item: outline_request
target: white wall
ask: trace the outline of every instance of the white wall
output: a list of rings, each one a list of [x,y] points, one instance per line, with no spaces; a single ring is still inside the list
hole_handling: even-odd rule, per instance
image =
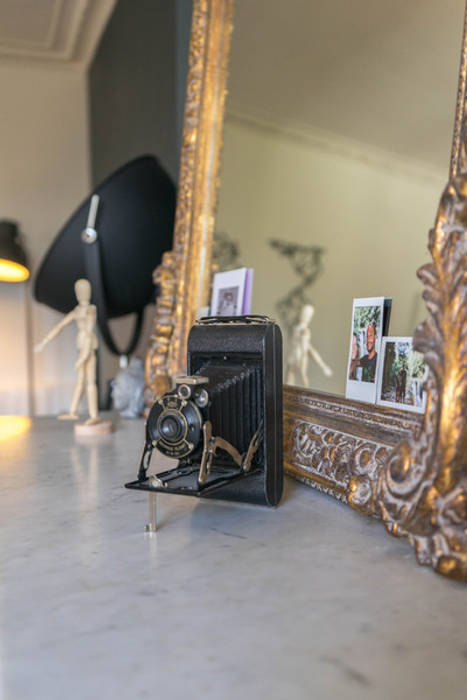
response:
[[[184,98],[191,11],[191,2],[180,0],[173,6],[164,0],[137,2],[120,0],[98,45],[102,22],[91,19],[83,30],[83,37],[96,42],[96,56],[89,50],[82,60],[54,66],[52,60],[42,64],[25,63],[22,58],[0,60],[0,218],[10,218],[19,222],[35,273],[44,254],[58,231],[80,202],[101,179],[128,159],[147,152],[154,152],[175,178],[178,170],[180,132]],[[24,294],[26,285],[15,286],[0,282],[0,309],[3,330],[0,336],[0,413],[25,413],[28,409],[28,388],[26,323]],[[37,414],[53,414],[68,408],[75,377],[75,328],[69,327],[34,360],[35,405]],[[32,317],[34,342],[38,341],[62,316],[34,303]],[[99,357],[101,397],[106,398],[107,382],[118,370],[118,361],[101,342]],[[126,346],[134,321],[127,317],[110,322],[118,345]],[[136,352],[144,356],[153,322],[154,307],[146,308],[144,329]],[[96,3],[109,15],[113,3]]]
[[[427,233],[433,224],[439,199],[445,183],[444,175],[425,166],[321,132],[262,122],[250,117],[230,114],[225,125],[220,197],[216,225],[217,230],[226,232],[239,242],[242,264],[256,268],[252,312],[269,314],[277,318],[275,303],[299,282],[289,262],[269,246],[269,239],[282,239],[325,247],[324,272],[311,288],[311,299],[317,308],[312,327],[314,344],[334,370],[334,377],[327,379],[314,365],[311,371],[311,385],[314,389],[344,394],[353,297],[384,296],[393,297],[393,309],[390,332],[395,335],[412,335],[415,326],[425,315],[421,295],[422,287],[415,274],[417,268],[428,260]]]
[[[56,233],[90,187],[86,73],[72,68],[33,67],[16,63],[0,63],[0,76],[0,218],[18,220],[34,272]],[[25,413],[27,409],[27,359],[25,349],[25,285],[7,285],[0,282],[0,305],[3,322],[0,339],[0,413]],[[71,393],[75,355],[73,330],[68,328],[34,360],[36,410],[40,414],[55,413],[67,407]],[[63,316],[34,302],[32,312],[32,332],[35,343]]]

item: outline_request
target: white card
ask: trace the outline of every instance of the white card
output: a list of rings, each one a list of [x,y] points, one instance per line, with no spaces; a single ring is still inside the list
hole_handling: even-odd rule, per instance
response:
[[[376,403],[376,396],[378,373],[381,360],[380,352],[382,337],[387,331],[390,307],[390,300],[383,297],[354,299],[353,304],[352,323],[350,337],[349,356],[347,368],[346,398],[355,399],[372,403]]]

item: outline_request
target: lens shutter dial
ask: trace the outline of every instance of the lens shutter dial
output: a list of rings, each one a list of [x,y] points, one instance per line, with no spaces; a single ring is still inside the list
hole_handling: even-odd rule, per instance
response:
[[[200,441],[201,434],[202,418],[198,408],[192,401],[187,401],[175,394],[169,394],[162,397],[154,404],[149,415],[147,426],[153,444],[165,455],[179,459],[188,456],[194,449]]]

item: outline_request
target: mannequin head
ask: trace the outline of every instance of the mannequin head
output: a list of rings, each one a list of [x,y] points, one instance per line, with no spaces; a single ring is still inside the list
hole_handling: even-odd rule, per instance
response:
[[[83,278],[76,281],[74,287],[76,297],[79,303],[89,303],[91,299],[91,286],[90,282],[86,279]]]
[[[313,305],[309,304],[305,304],[302,308],[300,316],[300,323],[304,325],[308,325],[311,321],[313,317],[314,313],[314,309]]]

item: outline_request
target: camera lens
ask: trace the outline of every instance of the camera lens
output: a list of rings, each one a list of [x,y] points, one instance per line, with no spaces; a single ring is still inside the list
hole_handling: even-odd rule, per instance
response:
[[[166,442],[177,442],[184,433],[184,429],[183,418],[173,414],[161,418],[159,426],[159,429],[162,436]]]

